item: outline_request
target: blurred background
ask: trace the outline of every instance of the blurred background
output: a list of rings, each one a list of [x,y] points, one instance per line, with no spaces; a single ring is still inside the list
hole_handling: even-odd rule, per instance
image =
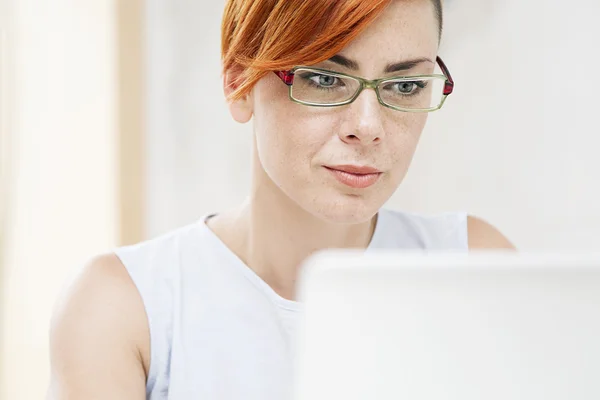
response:
[[[58,294],[69,278],[88,258],[117,246],[149,238],[241,202],[249,187],[251,125],[237,125],[229,117],[222,94],[219,51],[220,23],[224,0],[138,0],[116,1],[82,0],[0,0],[0,132],[0,399],[38,399],[44,396],[49,376],[47,349],[49,319]],[[600,249],[600,124],[598,120],[600,84],[597,71],[600,60],[600,4],[595,0],[575,0],[567,4],[558,0],[447,0],[442,55],[457,82],[455,92],[440,112],[432,113],[409,175],[388,206],[423,213],[466,210],[498,226],[521,250],[566,251]]]

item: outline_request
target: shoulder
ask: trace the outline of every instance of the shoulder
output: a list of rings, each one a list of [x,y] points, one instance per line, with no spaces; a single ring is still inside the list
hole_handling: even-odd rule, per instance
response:
[[[145,276],[150,269],[159,269],[172,264],[180,259],[181,253],[205,241],[201,224],[196,222],[180,227],[141,242],[115,249],[115,253],[131,275],[135,268],[143,268]]]
[[[69,386],[81,386],[86,382],[91,382],[97,374],[103,374],[104,368],[113,368],[114,373],[120,371],[130,378],[134,375],[138,377],[136,381],[141,382],[145,379],[149,363],[149,328],[141,298],[132,280],[118,257],[113,253],[98,256],[87,262],[65,289],[55,308],[52,320],[50,336],[50,345],[53,374],[71,382]],[[74,379],[81,379],[81,384],[72,383]]]
[[[468,216],[467,220],[469,249],[499,249],[516,250],[515,246],[494,226],[480,218],[473,216]]]
[[[495,227],[482,219],[463,212],[450,212],[427,215],[401,211],[382,210],[381,214],[384,230],[394,234],[389,236],[394,237],[397,243],[391,245],[404,247],[411,242],[415,247],[431,249],[451,250],[504,249],[515,249],[514,245]],[[386,238],[387,242],[392,239]]]
[[[395,248],[415,248],[437,250],[452,250],[467,251],[467,230],[466,225],[467,214],[463,212],[448,212],[432,214],[422,214],[404,211],[381,209],[379,215],[378,226],[376,232],[378,242],[384,244],[378,247]]]
[[[106,322],[111,324],[118,323],[133,327],[137,323],[143,325],[144,319],[142,318],[144,311],[139,294],[134,284],[121,261],[114,253],[96,256],[86,263],[67,286],[57,304],[53,317],[53,328],[60,328],[53,333],[63,333],[64,330],[73,331],[84,321],[97,323]],[[129,318],[133,315],[141,318]]]

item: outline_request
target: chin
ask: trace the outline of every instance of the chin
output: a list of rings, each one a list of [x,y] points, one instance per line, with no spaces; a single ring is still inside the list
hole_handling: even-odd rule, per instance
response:
[[[331,198],[324,198],[306,208],[310,213],[323,220],[331,223],[344,224],[355,224],[367,222],[374,217],[382,206],[379,202],[374,201],[361,196],[343,195],[338,195]]]

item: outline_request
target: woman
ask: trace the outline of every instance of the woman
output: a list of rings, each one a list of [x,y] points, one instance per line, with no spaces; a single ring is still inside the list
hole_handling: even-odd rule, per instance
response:
[[[462,214],[427,217],[381,209],[405,176],[429,112],[440,108],[454,86],[449,73],[437,56],[442,20],[440,0],[230,0],[226,6],[222,36],[224,88],[232,118],[241,123],[254,122],[254,149],[251,196],[239,208],[211,216],[159,238],[93,259],[68,291],[57,312],[52,331],[52,393],[55,399],[282,399],[289,396],[290,342],[299,307],[294,298],[294,285],[301,262],[314,251],[327,248],[413,248],[463,250],[475,248],[513,248],[495,228],[482,221]],[[433,75],[437,61],[445,75]]]

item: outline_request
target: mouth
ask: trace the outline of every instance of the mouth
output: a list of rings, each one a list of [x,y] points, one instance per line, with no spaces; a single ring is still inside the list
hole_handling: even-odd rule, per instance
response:
[[[365,189],[375,184],[380,179],[382,172],[375,168],[368,166],[346,165],[338,165],[334,166],[324,166],[324,168],[330,172],[339,182],[347,186],[358,189]]]

